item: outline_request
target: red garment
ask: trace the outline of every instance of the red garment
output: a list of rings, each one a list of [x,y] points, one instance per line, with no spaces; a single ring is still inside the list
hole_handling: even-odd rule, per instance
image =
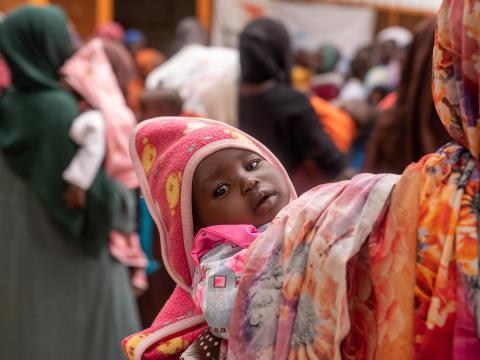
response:
[[[97,26],[95,30],[95,36],[97,37],[115,40],[122,41],[123,41],[125,31],[124,31],[123,27],[119,23],[112,21],[101,25]]]
[[[380,111],[384,111],[391,108],[395,105],[397,101],[398,95],[396,92],[391,92],[391,93],[384,97],[377,106],[378,110]]]
[[[4,59],[3,59],[0,54],[0,91],[5,88],[10,87],[9,86],[11,82],[11,76],[10,71]]]

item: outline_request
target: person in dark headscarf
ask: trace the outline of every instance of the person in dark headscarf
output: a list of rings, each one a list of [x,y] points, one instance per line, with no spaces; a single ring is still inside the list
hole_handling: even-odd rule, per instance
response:
[[[341,57],[341,53],[333,44],[329,43],[325,43],[316,50],[312,55],[312,66],[315,73],[318,74],[334,72],[337,65]]]
[[[12,71],[12,84],[0,99],[0,235],[2,241],[0,283],[3,291],[0,300],[0,359],[117,359],[122,356],[119,344],[121,338],[139,326],[134,299],[130,286],[127,268],[111,257],[108,251],[108,235],[112,228],[111,213],[118,196],[114,192],[114,183],[101,168],[87,192],[85,206],[73,209],[68,207],[64,198],[68,185],[61,176],[79,148],[69,135],[73,121],[79,114],[79,106],[72,94],[63,88],[59,81],[59,69],[74,51],[63,12],[55,6],[42,7],[26,6],[11,12],[0,26],[0,49]]]
[[[307,97],[292,87],[290,76],[292,64],[292,56],[289,36],[285,27],[279,22],[265,18],[260,18],[250,23],[242,32],[240,36],[240,45],[241,85],[239,99],[239,122],[240,128],[258,139],[274,152],[291,175],[306,162],[314,162],[318,167],[325,178],[330,179],[337,177],[346,169],[346,161],[343,154],[337,149],[322,127]]]
[[[433,101],[431,89],[432,67],[432,50],[434,42],[435,28],[435,18],[431,17],[419,24],[415,32],[413,41],[408,50],[406,60],[403,67],[397,102],[391,108],[380,113],[368,144],[364,171],[379,173],[384,172],[401,173],[410,162],[418,161],[423,155],[433,152],[442,145],[448,142],[450,138],[439,120]]]

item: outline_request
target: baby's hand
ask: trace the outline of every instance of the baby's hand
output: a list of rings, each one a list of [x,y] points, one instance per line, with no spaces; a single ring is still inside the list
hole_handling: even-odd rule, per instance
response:
[[[74,209],[84,208],[86,203],[86,191],[72,184],[69,184],[69,186],[64,196],[64,198],[67,208]]]

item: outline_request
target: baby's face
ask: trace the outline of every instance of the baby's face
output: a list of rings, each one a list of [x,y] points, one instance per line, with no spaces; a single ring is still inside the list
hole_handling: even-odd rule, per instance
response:
[[[282,173],[256,153],[247,150],[235,149],[225,149],[214,153],[203,159],[196,169],[193,179],[193,199],[194,218],[196,227],[204,227],[225,224],[251,224],[257,227],[269,223],[283,207],[289,203],[290,198],[289,185]]]

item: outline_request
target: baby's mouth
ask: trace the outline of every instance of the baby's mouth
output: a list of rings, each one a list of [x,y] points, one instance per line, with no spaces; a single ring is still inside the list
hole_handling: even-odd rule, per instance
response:
[[[256,204],[255,205],[254,210],[257,215],[263,215],[269,212],[274,205],[275,203],[274,199],[275,201],[276,192],[272,189],[261,189],[263,190],[258,190],[254,195]]]

